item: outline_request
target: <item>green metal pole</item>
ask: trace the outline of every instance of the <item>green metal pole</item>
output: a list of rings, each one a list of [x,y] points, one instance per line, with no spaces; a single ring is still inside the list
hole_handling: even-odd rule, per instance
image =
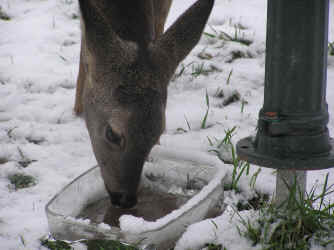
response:
[[[334,151],[332,146],[333,142],[329,136],[327,126],[329,119],[326,96],[328,33],[329,0],[268,0],[267,23],[267,39],[264,102],[263,106],[259,113],[259,117],[256,137],[249,137],[237,142],[237,153],[240,158],[261,166],[294,171],[289,174],[279,170],[278,175],[284,182],[291,183],[292,178],[300,180],[300,189],[305,189],[307,175],[300,170],[314,170],[334,167]],[[277,194],[284,193],[277,189]],[[279,181],[277,187],[281,186]]]

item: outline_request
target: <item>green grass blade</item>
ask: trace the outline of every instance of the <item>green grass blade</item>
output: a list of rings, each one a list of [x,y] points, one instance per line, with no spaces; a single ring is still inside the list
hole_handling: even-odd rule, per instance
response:
[[[228,77],[226,81],[226,85],[229,85],[230,81],[233,71],[233,68],[229,73]]]
[[[206,32],[203,32],[203,34],[211,38],[216,38],[216,35]]]
[[[325,194],[327,190],[328,181],[329,173],[327,173],[325,178],[325,182],[323,187],[322,192],[320,196],[321,198],[319,208],[320,211],[321,209],[324,201],[325,195]]]
[[[201,124],[201,129],[205,129],[206,127],[207,119],[209,111],[208,108],[207,110]]]

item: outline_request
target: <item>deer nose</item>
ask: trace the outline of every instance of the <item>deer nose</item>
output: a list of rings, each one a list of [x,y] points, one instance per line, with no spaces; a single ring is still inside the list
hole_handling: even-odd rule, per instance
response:
[[[131,194],[124,192],[109,192],[109,195],[112,205],[117,206],[124,209],[128,209],[134,207],[137,203],[137,199],[136,195]]]

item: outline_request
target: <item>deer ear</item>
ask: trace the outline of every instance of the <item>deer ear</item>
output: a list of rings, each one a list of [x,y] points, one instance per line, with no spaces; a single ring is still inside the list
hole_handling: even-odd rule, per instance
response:
[[[82,30],[85,40],[87,44],[87,48],[98,58],[104,58],[110,56],[112,56],[108,58],[117,58],[124,57],[126,51],[126,46],[123,40],[112,30],[111,26],[108,22],[107,17],[103,13],[103,7],[99,1],[91,0],[79,0],[81,14]]]
[[[168,59],[166,62],[168,64],[168,68],[174,72],[179,63],[185,58],[196,45],[200,39],[202,33],[204,29],[214,4],[214,0],[197,0],[188,10],[184,12],[166,32],[155,42],[154,46],[156,50],[154,56],[167,55]]]

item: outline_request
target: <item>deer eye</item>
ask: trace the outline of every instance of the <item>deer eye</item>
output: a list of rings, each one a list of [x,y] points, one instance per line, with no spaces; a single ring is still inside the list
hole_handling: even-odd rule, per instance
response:
[[[108,125],[105,130],[105,136],[106,140],[110,143],[115,144],[119,146],[122,146],[123,144],[123,139],[122,135],[118,134],[114,131],[113,131],[112,127]]]

